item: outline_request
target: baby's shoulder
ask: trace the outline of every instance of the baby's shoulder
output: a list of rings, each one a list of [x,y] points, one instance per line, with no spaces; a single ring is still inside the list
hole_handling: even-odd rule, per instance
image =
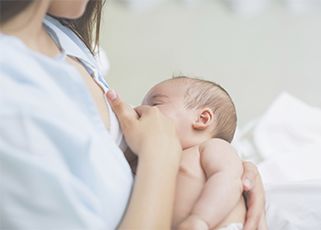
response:
[[[213,138],[206,141],[200,145],[200,160],[203,167],[204,168],[216,171],[229,170],[233,170],[237,168],[241,168],[241,161],[236,151],[232,145],[228,142],[222,139],[217,138]]]
[[[203,152],[209,150],[212,152],[218,152],[224,151],[234,152],[235,154],[235,150],[233,146],[228,142],[222,139],[218,138],[212,138],[208,140],[207,140],[199,145],[200,152]]]
[[[236,150],[235,149],[230,143],[222,139],[216,138],[212,138],[202,143],[199,147],[200,155],[201,159],[210,160],[218,162],[227,162],[233,160],[240,160]]]

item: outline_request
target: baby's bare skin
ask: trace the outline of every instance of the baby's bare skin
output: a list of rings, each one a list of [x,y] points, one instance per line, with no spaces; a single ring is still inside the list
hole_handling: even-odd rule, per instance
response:
[[[156,107],[175,124],[176,132],[183,150],[181,165],[177,178],[176,195],[174,203],[174,210],[172,227],[179,230],[187,229],[191,230],[216,229],[234,223],[243,224],[246,212],[244,201],[242,195],[243,189],[241,178],[243,171],[243,166],[233,147],[229,143],[232,139],[236,125],[236,118],[234,106],[226,91],[217,85],[206,81],[200,82],[185,77],[164,81],[154,86],[146,95],[142,104]],[[128,160],[131,164],[136,161]],[[212,137],[220,137],[221,139]]]
[[[177,183],[173,218],[172,225],[174,229],[184,220],[190,215],[194,206],[202,195],[206,183],[208,179],[204,170],[202,166],[202,154],[200,150],[200,145],[186,149],[183,153],[180,168],[177,179]],[[246,210],[244,201],[243,196],[240,196],[240,200],[230,212],[225,216],[221,222],[212,229],[217,229],[232,223],[243,223],[245,219]],[[215,204],[209,204],[207,205],[212,205],[215,209]],[[228,197],[223,198],[228,200]],[[226,154],[225,152],[220,154]]]

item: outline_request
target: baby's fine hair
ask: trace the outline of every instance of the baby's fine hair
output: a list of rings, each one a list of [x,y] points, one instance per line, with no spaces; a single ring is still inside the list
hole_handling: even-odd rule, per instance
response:
[[[226,90],[218,84],[211,81],[195,78],[184,76],[175,76],[170,80],[184,80],[188,83],[190,83],[184,97],[185,101],[185,106],[190,109],[192,108],[196,109],[208,107],[213,111],[216,121],[216,125],[213,131],[213,138],[220,138],[225,140],[228,142],[232,141],[235,133],[237,122],[237,118],[235,106],[230,96]]]

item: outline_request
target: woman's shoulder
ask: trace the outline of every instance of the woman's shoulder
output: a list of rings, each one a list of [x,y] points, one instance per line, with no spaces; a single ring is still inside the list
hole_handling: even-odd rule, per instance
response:
[[[0,59],[0,78],[1,83],[0,85],[0,89],[3,89],[7,87],[6,82],[15,83],[19,82],[24,84],[34,78],[43,74],[38,71],[44,70],[43,69],[37,60],[37,54],[31,50],[18,38],[14,36],[0,34],[0,48],[1,52]]]
[[[14,36],[7,35],[3,34],[0,34],[0,48],[1,52],[0,59],[0,63],[8,62],[10,59],[10,62],[12,58],[17,58],[17,53],[20,56],[25,54],[27,50],[26,48],[27,48],[21,40]]]

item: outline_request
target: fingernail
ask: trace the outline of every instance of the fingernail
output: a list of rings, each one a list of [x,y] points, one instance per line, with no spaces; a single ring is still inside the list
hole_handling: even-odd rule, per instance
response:
[[[243,181],[243,185],[248,188],[251,188],[252,184],[251,180],[247,178],[244,180]]]
[[[115,90],[112,89],[108,91],[106,95],[107,95],[108,98],[112,101],[116,99],[117,98],[117,94]]]

